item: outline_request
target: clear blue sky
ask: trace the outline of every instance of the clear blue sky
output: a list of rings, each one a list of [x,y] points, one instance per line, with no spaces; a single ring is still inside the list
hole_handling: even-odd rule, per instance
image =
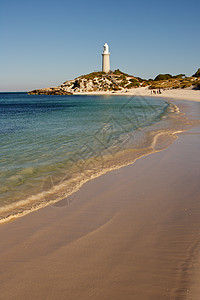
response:
[[[153,78],[160,73],[169,73],[173,74],[184,73],[188,76],[192,75],[200,66],[200,24],[199,20],[200,6],[200,0],[187,1],[183,0],[170,0],[166,1],[148,0],[139,1],[131,0],[120,1],[116,0],[84,0],[66,1],[60,0],[54,1],[48,0],[0,0],[0,91],[26,91],[31,89],[58,85],[66,80],[101,69],[101,55],[105,41],[109,44],[111,55],[111,69],[119,69],[130,74],[144,78]]]

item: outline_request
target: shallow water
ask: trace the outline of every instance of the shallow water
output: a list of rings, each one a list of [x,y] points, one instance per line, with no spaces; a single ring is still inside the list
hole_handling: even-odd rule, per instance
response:
[[[22,214],[52,201],[58,201],[76,189],[86,180],[106,171],[129,163],[135,159],[152,151],[152,141],[155,149],[155,137],[162,132],[167,132],[173,128],[176,120],[176,129],[182,128],[174,116],[175,114],[174,107],[162,98],[150,98],[119,96],[62,96],[28,95],[24,93],[0,93],[0,214],[3,219],[11,215]],[[162,137],[162,145],[166,145]]]

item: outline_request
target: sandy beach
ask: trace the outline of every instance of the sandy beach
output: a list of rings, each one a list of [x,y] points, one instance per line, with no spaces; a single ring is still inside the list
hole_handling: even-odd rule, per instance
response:
[[[199,183],[200,173],[200,125],[178,135],[178,139],[165,150],[143,157],[131,165],[105,174],[84,184],[81,189],[69,198],[34,212],[24,217],[0,225],[0,299],[5,300],[45,299],[52,300],[58,299],[63,300],[94,299],[98,300],[127,299],[153,300],[158,299],[200,299],[199,283],[200,269],[200,187]],[[184,90],[177,95],[178,91],[166,91],[157,96],[181,99],[173,102],[192,119],[200,119],[200,91],[188,91]],[[145,96],[148,91],[143,88],[138,95]],[[186,99],[194,101],[180,101]]]
[[[199,102],[200,100],[200,92],[199,90],[185,89],[178,89],[162,90],[162,94],[152,94],[151,90],[148,89],[148,87],[142,87],[138,88],[135,88],[122,91],[111,92],[111,91],[102,92],[98,92],[78,93],[74,93],[77,94],[98,95],[119,95],[136,96],[140,96],[144,97],[146,96],[151,97],[149,96],[158,97],[162,97],[171,99],[190,100]]]

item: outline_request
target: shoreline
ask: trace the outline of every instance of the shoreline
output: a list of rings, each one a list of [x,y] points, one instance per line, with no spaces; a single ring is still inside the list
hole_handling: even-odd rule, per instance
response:
[[[87,93],[79,92],[72,94],[75,95],[94,95],[121,96],[128,96],[155,97],[172,99],[176,100],[180,100],[195,101],[200,102],[200,91],[198,90],[184,89],[176,89],[166,90],[162,91],[162,94],[151,94],[151,90],[145,87],[140,87],[142,88],[129,89],[131,90],[123,91],[113,92],[109,91],[101,92],[85,92]]]
[[[61,197],[60,199],[52,200],[43,203],[38,205],[33,205],[33,203],[31,209],[26,209],[21,212],[14,214],[9,213],[5,218],[0,219],[0,226],[9,222],[13,222],[18,219],[38,211],[44,209],[49,206],[54,205],[64,200],[68,199],[78,192],[83,186],[89,182],[94,180],[106,174],[111,172],[116,171],[134,164],[137,160],[139,160],[144,157],[160,152],[165,150],[178,138],[177,134],[182,132],[184,131],[176,131],[172,132],[166,132],[158,133],[152,143],[153,147],[156,146],[156,140],[160,138],[158,136],[169,135],[172,140],[167,146],[164,146],[167,148],[156,150],[152,148],[152,150],[144,154],[141,154],[137,157],[129,162],[122,164],[118,166],[105,169],[99,173],[95,173],[90,177],[86,179],[82,179],[78,185],[74,188],[72,192],[67,193],[66,195]],[[13,205],[12,204],[5,207],[1,207],[3,212],[8,211],[10,210],[10,205],[13,209]],[[27,200],[22,200],[22,208],[25,204],[24,202],[29,201],[29,199]],[[16,203],[16,208],[20,207],[21,202],[17,203],[19,202]],[[70,200],[68,204],[72,203],[71,202]],[[31,198],[35,196],[30,197]],[[48,196],[48,191],[47,194]]]
[[[0,225],[20,218],[51,205],[57,203],[79,191],[86,183],[99,177],[105,174],[133,164],[141,158],[163,150],[169,147],[177,138],[177,133],[187,130],[182,128],[183,124],[186,125],[185,120],[182,120],[181,113],[176,105],[169,103],[169,109],[167,119],[161,120],[151,125],[147,125],[147,130],[143,129],[143,136],[135,150],[134,144],[127,149],[124,148],[123,151],[114,152],[104,157],[102,161],[100,159],[100,165],[96,165],[94,170],[85,169],[83,173],[80,174],[68,181],[62,181],[51,189],[32,196],[24,200],[0,208],[1,217],[0,221]],[[75,187],[70,186],[76,181]],[[98,164],[98,156],[97,161],[92,163]],[[188,127],[192,124],[187,123]],[[86,165],[91,163],[89,160]],[[174,116],[178,113],[178,117]]]
[[[134,297],[142,300],[167,299],[177,298],[186,299],[199,299],[197,277],[199,266],[199,241],[200,211],[199,196],[200,192],[199,183],[199,168],[200,126],[179,134],[179,138],[169,147],[161,152],[146,156],[138,160],[133,164],[105,174],[84,184],[75,195],[75,201],[70,202],[66,199],[11,222],[5,223],[0,226],[1,249],[1,270],[2,296],[5,300],[34,298],[63,299],[123,299],[130,300]],[[198,103],[188,102],[179,102],[187,113],[189,109],[190,117],[199,118]]]

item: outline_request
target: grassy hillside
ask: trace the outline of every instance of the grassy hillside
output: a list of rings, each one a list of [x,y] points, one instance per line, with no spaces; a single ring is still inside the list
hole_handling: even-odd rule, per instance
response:
[[[70,91],[78,92],[99,91],[109,91],[126,90],[134,88],[143,87],[147,87],[150,89],[170,89],[185,88],[200,89],[200,77],[195,75],[200,74],[199,69],[192,77],[186,77],[185,74],[180,74],[173,76],[169,74],[160,74],[153,79],[146,80],[132,75],[126,74],[118,69],[109,73],[99,72],[95,72],[85,75],[83,75],[71,81],[67,81],[62,84],[61,87]]]
[[[147,80],[142,78],[127,74],[118,69],[109,73],[101,72],[93,72],[89,74],[83,75],[72,80],[66,81],[58,87],[50,88],[46,88],[29,92],[31,94],[51,94],[64,95],[71,94],[79,92],[85,92],[108,91],[114,92],[117,91],[124,91],[135,88],[142,87],[146,87],[150,89],[174,89],[183,88],[196,89],[200,89],[200,68],[192,77],[186,77],[185,74],[180,74],[173,76],[169,74],[160,74],[156,76],[154,80],[152,79]]]

